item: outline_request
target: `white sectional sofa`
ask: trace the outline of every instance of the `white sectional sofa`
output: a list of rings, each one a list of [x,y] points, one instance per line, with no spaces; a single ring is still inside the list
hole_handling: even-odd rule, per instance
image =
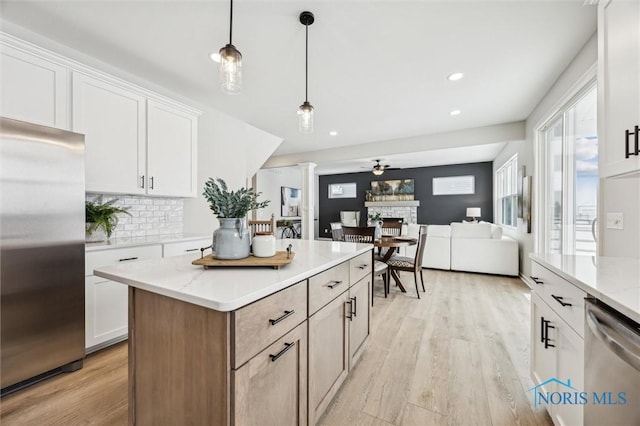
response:
[[[437,269],[485,273],[514,276],[519,275],[519,250],[517,241],[502,234],[502,228],[487,222],[479,223],[453,223],[449,225],[428,225],[426,245],[423,260],[423,267]],[[409,224],[406,229],[406,235],[417,237],[420,225]],[[404,255],[411,257],[415,256],[415,247],[407,247]]]

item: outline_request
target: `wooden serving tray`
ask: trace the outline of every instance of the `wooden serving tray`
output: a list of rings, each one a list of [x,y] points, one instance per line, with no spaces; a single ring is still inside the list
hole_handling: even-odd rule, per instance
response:
[[[296,254],[292,251],[287,259],[287,251],[277,251],[275,256],[269,257],[256,257],[252,255],[246,258],[234,260],[223,260],[214,258],[211,254],[199,259],[192,261],[192,265],[200,265],[207,269],[211,267],[273,267],[274,269],[278,269],[282,266],[289,264],[293,259]]]

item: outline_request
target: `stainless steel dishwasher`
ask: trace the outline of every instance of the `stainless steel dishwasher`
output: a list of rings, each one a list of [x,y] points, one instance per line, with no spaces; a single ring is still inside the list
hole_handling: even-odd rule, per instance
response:
[[[589,403],[585,405],[584,418],[585,425],[640,425],[640,325],[596,299],[587,298],[585,306],[586,321],[585,344],[585,389],[589,394]]]

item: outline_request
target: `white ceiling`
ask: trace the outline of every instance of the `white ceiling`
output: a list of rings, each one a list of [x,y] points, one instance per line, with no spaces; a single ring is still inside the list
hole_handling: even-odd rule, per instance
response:
[[[284,139],[276,155],[419,136],[524,120],[597,27],[594,6],[583,6],[582,0],[552,1],[459,1],[265,0],[261,1],[237,0],[234,5],[234,44],[243,54],[243,92],[237,96],[224,95],[218,88],[218,67],[207,56],[228,42],[228,0],[176,1],[1,1],[1,16],[7,20],[192,99],[215,108]],[[311,136],[298,134],[296,109],[304,99],[304,27],[297,19],[303,9],[313,11],[317,20],[309,29],[309,100],[315,107],[316,130]],[[455,71],[465,72],[465,79],[450,83],[445,77]],[[402,158],[385,157],[387,161],[402,165]],[[448,115],[453,108],[463,110],[459,116]],[[331,129],[339,133],[334,138],[328,134]]]

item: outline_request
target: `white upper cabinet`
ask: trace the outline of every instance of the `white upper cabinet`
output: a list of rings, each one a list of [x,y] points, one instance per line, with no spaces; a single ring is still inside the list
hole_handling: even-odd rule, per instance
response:
[[[73,73],[73,131],[85,134],[85,162],[86,192],[144,194],[146,128],[145,119],[146,99],[142,96],[97,78],[79,73]]]
[[[640,2],[636,1],[613,0],[609,2],[600,2],[598,13],[599,61],[599,88],[599,119],[600,173],[602,177],[611,177],[640,172],[640,153],[636,155],[636,138],[640,138],[636,130],[640,123]],[[627,150],[631,152],[627,159]]]
[[[149,100],[147,104],[147,151],[148,193],[160,196],[173,196],[196,197],[196,183],[197,118],[194,114],[164,103]]]
[[[68,88],[69,72],[65,67],[54,63],[43,57],[37,56],[1,43],[0,60],[0,115],[15,119],[67,130],[69,129],[69,92]]]

